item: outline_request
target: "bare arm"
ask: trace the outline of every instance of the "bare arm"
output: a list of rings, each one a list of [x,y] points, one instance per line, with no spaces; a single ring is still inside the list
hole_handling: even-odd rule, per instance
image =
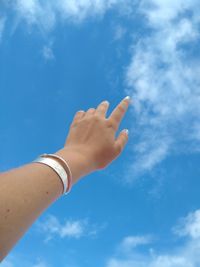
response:
[[[5,257],[16,243],[33,223],[43,211],[47,208],[62,195],[62,184],[56,173],[49,167],[39,163],[30,163],[25,165],[0,174],[0,262]],[[129,104],[129,99],[123,99],[107,119],[106,114],[109,104],[102,101],[96,109],[91,108],[86,112],[82,111],[78,111],[75,116],[71,125],[64,147],[55,153],[65,159],[69,164],[72,174],[74,184],[82,177],[96,170],[103,169],[117,157],[120,155],[128,139],[127,133],[123,130],[116,139],[115,134],[126,111]]]

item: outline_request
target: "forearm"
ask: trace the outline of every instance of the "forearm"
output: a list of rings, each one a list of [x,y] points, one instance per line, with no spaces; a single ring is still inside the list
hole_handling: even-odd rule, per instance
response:
[[[57,174],[50,167],[40,163],[30,163],[21,167],[13,169],[7,172],[0,174],[0,252],[0,259],[3,259],[14,245],[44,210],[47,208],[62,195],[63,187],[62,183]],[[54,154],[59,154],[60,156],[64,156],[69,165],[73,175],[73,184],[77,182],[80,177],[84,175],[85,171],[84,162],[74,153],[70,151],[66,153],[61,150]]]

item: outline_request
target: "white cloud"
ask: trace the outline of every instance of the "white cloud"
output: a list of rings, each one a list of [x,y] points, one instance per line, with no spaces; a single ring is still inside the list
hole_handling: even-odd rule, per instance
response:
[[[153,239],[152,238],[152,237],[148,235],[149,236],[128,236],[124,238],[119,246],[119,250],[123,251],[123,253],[129,253],[134,249],[138,247],[146,245],[151,243]]]
[[[105,228],[105,224],[100,226],[98,226],[94,224],[90,224],[88,218],[79,220],[67,220],[63,223],[62,223],[53,215],[48,215],[46,219],[43,221],[39,221],[37,222],[37,226],[38,230],[46,235],[45,243],[46,242],[47,242],[56,236],[58,236],[61,238],[73,238],[78,239],[82,237],[89,236],[96,236],[98,232],[104,228]]]
[[[193,239],[200,239],[200,210],[196,210],[195,212],[190,213],[187,217],[182,219],[180,222],[179,226],[174,229],[177,234],[181,236],[188,236]]]
[[[52,45],[45,45],[42,50],[42,54],[45,60],[49,61],[50,60],[54,60],[55,58],[54,53],[52,47]]]
[[[160,0],[141,0],[141,7],[148,18],[150,24],[155,26],[158,27],[165,27],[163,26],[169,23],[175,18],[186,11],[190,11],[190,9],[193,9],[191,10],[197,12],[199,11],[194,9],[198,4],[198,0],[175,0],[177,1],[169,0],[164,1]]]
[[[147,252],[137,252],[130,242],[129,254],[124,254],[123,248],[119,256],[110,257],[107,262],[106,267],[159,267],[200,267],[200,229],[200,210],[197,210],[181,220],[181,224],[176,227],[180,231],[176,232],[180,236],[180,233],[185,235],[187,239],[184,241],[183,245],[178,247],[170,248],[168,252],[164,253],[160,253],[155,251],[152,247],[148,248]]]
[[[114,40],[117,41],[123,38],[127,32],[127,29],[121,25],[116,25],[115,27],[114,36]]]
[[[145,19],[144,25],[148,30],[146,35],[141,37],[137,44],[132,45],[133,54],[131,63],[126,74],[126,80],[129,87],[126,93],[131,94],[134,102],[133,106],[136,117],[133,127],[136,143],[134,150],[135,154],[135,163],[130,171],[132,173],[139,174],[150,170],[173,152],[179,152],[182,147],[177,145],[183,142],[195,141],[197,147],[199,144],[199,138],[200,110],[200,55],[193,55],[191,51],[197,46],[200,39],[200,12],[198,8],[199,3],[196,1],[186,1],[180,0],[176,1],[168,0],[164,1],[154,0],[142,0],[140,6],[140,11]]]
[[[52,31],[59,23],[67,25],[72,23],[79,25],[85,21],[89,19],[97,20],[102,18],[107,11],[115,9],[120,15],[130,15],[133,8],[133,3],[137,0],[67,0],[62,0],[56,1],[52,0],[48,1],[38,0],[2,0],[2,4],[3,8],[2,14],[3,14],[8,11],[13,14],[14,20],[12,24],[12,33],[17,29],[19,25],[27,26],[29,34],[35,27],[43,36]],[[54,53],[51,45],[45,44],[42,49],[42,54],[45,60],[49,61],[55,59]],[[125,29],[117,27],[118,28],[115,34],[117,39],[121,38],[125,33]],[[0,19],[0,39],[4,24]]]
[[[120,13],[123,9],[127,13],[127,7],[130,6],[131,1],[129,0],[121,1],[123,0],[63,0],[57,1],[49,0],[51,1],[33,0],[16,0],[12,1],[4,1],[4,5],[5,5],[15,11],[17,15],[18,21],[25,21],[29,25],[34,25],[38,27],[43,30],[50,30],[54,27],[57,22],[62,21],[66,21],[75,23],[79,23],[88,18],[89,17],[97,18],[97,16],[103,16],[107,10],[114,8],[119,5],[121,6]]]
[[[61,238],[68,237],[79,238],[85,234],[86,227],[87,223],[85,220],[81,220],[73,221],[71,220],[67,221],[63,224],[60,223],[58,219],[54,216],[52,215],[47,216],[49,217],[45,221],[40,224],[41,230],[42,230],[50,236],[57,235],[61,237]]]
[[[10,253],[7,258],[2,262],[0,266],[3,267],[13,267],[17,266],[24,267],[30,266],[28,267],[48,267],[49,265],[43,261],[39,260],[35,260],[35,259],[31,261],[31,259],[30,258],[27,262],[27,258],[23,257],[23,255],[20,255],[20,256],[14,253]]]

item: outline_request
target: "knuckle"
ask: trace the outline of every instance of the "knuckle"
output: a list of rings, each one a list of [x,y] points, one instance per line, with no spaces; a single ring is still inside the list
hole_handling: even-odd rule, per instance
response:
[[[89,107],[88,112],[92,112],[96,109],[93,108],[90,108]]]
[[[99,122],[101,119],[99,115],[97,114],[99,113],[95,114],[94,113],[93,119],[95,122]]]
[[[112,129],[115,130],[116,129],[115,122],[112,120],[106,120],[107,126],[107,127]]]

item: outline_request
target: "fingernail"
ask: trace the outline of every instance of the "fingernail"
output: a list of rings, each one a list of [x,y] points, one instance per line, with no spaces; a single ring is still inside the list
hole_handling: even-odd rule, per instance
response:
[[[127,129],[122,130],[128,135],[129,134],[129,130]]]
[[[130,100],[130,96],[127,96],[123,99],[126,100]]]
[[[109,103],[106,99],[106,101],[101,102],[108,105],[109,105]]]

